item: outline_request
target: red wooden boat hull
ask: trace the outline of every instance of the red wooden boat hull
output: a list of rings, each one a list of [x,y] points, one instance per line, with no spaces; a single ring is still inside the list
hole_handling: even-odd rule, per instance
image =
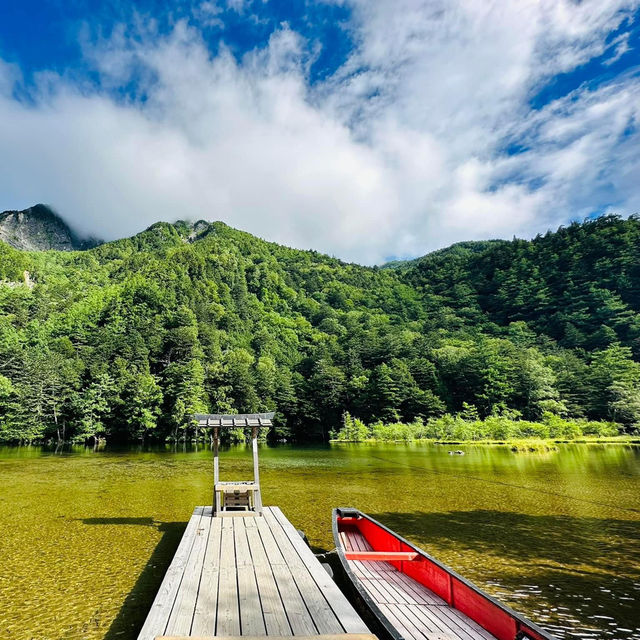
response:
[[[353,561],[375,560],[389,563],[400,572],[427,588],[448,605],[472,620],[498,640],[556,640],[553,636],[526,618],[496,600],[448,567],[372,518],[356,509],[333,509],[332,519],[334,540],[344,570],[356,589],[364,604],[394,640],[410,640],[382,610],[353,569]],[[357,532],[366,539],[368,550],[346,549],[340,533],[347,531]]]

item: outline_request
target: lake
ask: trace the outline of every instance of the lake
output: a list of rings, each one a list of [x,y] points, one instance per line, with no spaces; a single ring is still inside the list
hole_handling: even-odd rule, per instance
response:
[[[352,506],[360,508],[457,570],[469,579],[562,638],[640,639],[640,448],[629,445],[561,445],[558,451],[542,453],[513,453],[508,447],[461,446],[466,456],[448,455],[449,447],[426,444],[406,445],[362,445],[313,447],[261,446],[260,455],[264,503],[277,505],[318,551],[332,549],[330,514],[334,506]],[[212,503],[212,456],[210,450],[93,450],[80,448],[59,452],[33,447],[0,449],[0,638],[8,640],[135,639],[194,506]],[[222,480],[251,478],[251,450],[238,445],[222,452]]]

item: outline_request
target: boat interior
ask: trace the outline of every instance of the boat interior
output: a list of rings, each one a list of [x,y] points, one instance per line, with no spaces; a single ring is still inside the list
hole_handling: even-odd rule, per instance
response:
[[[335,509],[334,536],[344,555],[343,560],[366,603],[375,615],[387,619],[381,621],[395,640],[555,640],[552,636],[522,616],[501,604],[456,573],[384,526],[357,509]]]
[[[395,564],[415,561],[418,554],[412,551],[375,551],[363,533],[354,525],[342,525],[340,534],[346,559],[359,582],[382,613],[406,640],[436,640],[440,639],[479,640],[496,640],[494,636],[466,615],[450,605],[433,591],[397,568]]]

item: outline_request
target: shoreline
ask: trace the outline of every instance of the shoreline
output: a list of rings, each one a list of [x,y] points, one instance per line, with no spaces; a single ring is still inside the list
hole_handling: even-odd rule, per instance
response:
[[[536,446],[540,448],[545,447],[554,447],[559,444],[627,444],[640,445],[640,436],[628,435],[600,437],[595,436],[591,437],[583,436],[574,439],[552,438],[519,438],[495,440],[484,439],[476,440],[469,440],[451,439],[441,440],[429,438],[405,439],[390,440],[371,438],[364,440],[350,440],[332,439],[328,442],[332,444],[422,444],[469,446],[506,446],[517,447]],[[513,449],[517,451],[526,449]]]

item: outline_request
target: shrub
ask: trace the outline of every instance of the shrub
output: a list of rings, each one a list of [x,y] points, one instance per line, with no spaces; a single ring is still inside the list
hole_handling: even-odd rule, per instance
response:
[[[353,418],[347,411],[343,415],[343,425],[337,434],[333,434],[335,440],[350,442],[361,442],[370,438],[371,434],[369,429],[359,418]]]
[[[446,414],[436,418],[431,418],[425,423],[419,418],[411,423],[392,422],[386,423],[379,421],[368,427],[360,420],[345,412],[343,418],[343,426],[337,434],[332,434],[334,439],[341,441],[360,442],[369,439],[390,442],[397,441],[408,442],[418,439],[429,439],[437,441],[459,441],[536,439],[540,440],[551,439],[571,440],[585,436],[610,437],[621,434],[621,426],[612,422],[592,422],[584,420],[568,420],[549,412],[544,413],[542,422],[536,422],[519,419],[520,413],[504,410],[498,414],[489,416],[483,420],[479,419],[473,407],[465,406],[462,413],[456,415]]]

